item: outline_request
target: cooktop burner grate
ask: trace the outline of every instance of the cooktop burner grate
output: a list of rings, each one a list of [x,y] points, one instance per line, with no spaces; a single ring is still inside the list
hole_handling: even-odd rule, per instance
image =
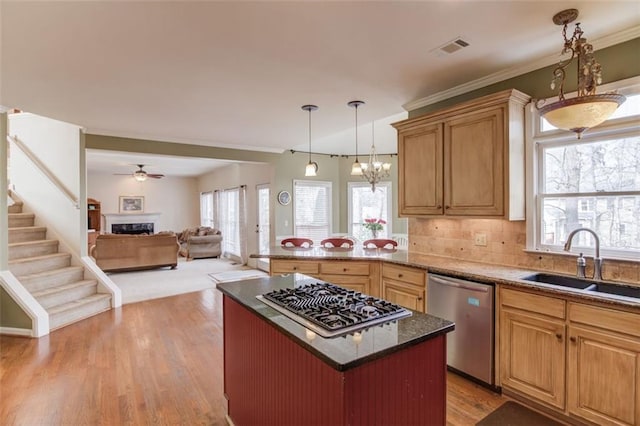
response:
[[[411,315],[411,311],[390,302],[324,282],[316,282],[298,287],[278,290],[257,296],[258,299],[323,337],[333,337],[348,334],[373,325],[393,321]]]

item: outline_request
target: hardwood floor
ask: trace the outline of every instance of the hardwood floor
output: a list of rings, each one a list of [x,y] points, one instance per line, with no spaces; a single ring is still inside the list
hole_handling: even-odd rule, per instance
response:
[[[224,425],[225,401],[223,394],[221,294],[213,289],[199,292],[130,304],[58,330],[41,339],[34,339],[0,336],[0,423],[7,425]],[[506,399],[449,372],[447,423],[451,425],[472,425],[503,403]]]

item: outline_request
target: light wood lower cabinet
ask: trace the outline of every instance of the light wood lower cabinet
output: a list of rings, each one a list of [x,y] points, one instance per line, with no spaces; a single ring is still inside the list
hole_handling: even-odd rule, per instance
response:
[[[379,297],[379,291],[378,287],[379,277],[379,262],[357,261],[336,261],[298,260],[270,259],[270,271],[271,275],[290,273],[301,273],[350,289],[377,297]]]
[[[631,425],[640,426],[640,314],[607,307],[575,302],[561,298],[543,296],[501,287],[500,292],[499,316],[500,378],[503,389],[508,390],[547,406],[571,418],[600,425]]]
[[[580,304],[570,304],[570,317],[568,355],[568,413],[601,425],[640,425],[640,315]],[[613,331],[621,329],[636,335],[627,335]]]
[[[564,320],[551,319],[525,311],[505,308],[501,312],[500,318],[501,354],[501,378],[502,386],[510,388],[526,394],[542,402],[561,409],[565,408],[565,346],[564,342],[565,328]]]
[[[425,312],[426,300],[426,274],[424,270],[417,268],[413,268],[390,264],[382,264],[382,276],[381,297],[386,300],[413,310],[420,312]]]

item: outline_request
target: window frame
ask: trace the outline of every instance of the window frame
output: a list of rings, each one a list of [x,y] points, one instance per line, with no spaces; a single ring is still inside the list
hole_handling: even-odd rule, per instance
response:
[[[347,194],[348,202],[347,223],[348,227],[347,232],[350,235],[354,235],[352,218],[353,208],[352,188],[361,188],[365,187],[369,189],[371,188],[371,184],[367,182],[348,181],[347,184]],[[377,187],[383,187],[387,188],[387,215],[386,234],[390,240],[393,233],[392,223],[393,221],[393,204],[392,181],[382,181],[376,184]]]
[[[542,234],[543,205],[544,197],[540,192],[543,176],[543,166],[542,155],[545,147],[564,146],[571,144],[583,144],[633,136],[638,136],[640,132],[640,114],[612,119],[584,133],[579,141],[575,133],[559,129],[542,131],[542,119],[535,106],[536,100],[532,101],[526,108],[525,121],[525,146],[526,154],[525,171],[527,204],[526,205],[526,241],[525,250],[538,253],[543,252],[559,254],[565,253],[562,247],[543,243]],[[599,86],[599,93],[615,90],[619,93],[626,95],[640,95],[640,76]],[[620,250],[601,248],[601,257],[625,260],[638,260],[638,252],[634,250]],[[610,195],[625,196],[628,192],[599,192],[594,194],[588,193],[581,193],[582,197],[593,195]],[[543,195],[558,197],[564,195],[559,193],[553,194],[548,193]],[[568,99],[576,96],[575,92],[567,95]],[[592,254],[594,249],[587,248],[585,252]],[[557,100],[556,97],[547,99],[548,103]]]

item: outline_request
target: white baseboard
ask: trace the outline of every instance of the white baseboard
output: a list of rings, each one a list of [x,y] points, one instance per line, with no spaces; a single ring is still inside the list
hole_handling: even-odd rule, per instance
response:
[[[32,337],[32,330],[30,329],[17,328],[9,327],[0,327],[0,335],[11,335],[15,336]]]

